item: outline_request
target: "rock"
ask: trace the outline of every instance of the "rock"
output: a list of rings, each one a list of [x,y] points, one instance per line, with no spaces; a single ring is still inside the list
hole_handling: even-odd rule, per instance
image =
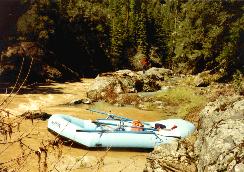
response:
[[[141,75],[143,83],[142,85],[142,89],[141,91],[147,92],[151,92],[156,91],[161,89],[160,82],[164,80],[165,76],[167,76],[168,77],[173,75],[173,72],[171,70],[163,68],[159,68],[153,67],[145,71],[145,74],[142,73],[142,71],[136,72]]]
[[[213,83],[217,81],[222,77],[220,73],[216,73],[212,74],[211,71],[204,71],[204,72],[197,74],[194,78],[193,84],[197,87],[206,87]]]
[[[24,113],[20,116],[27,118],[25,119],[32,119],[30,120],[37,119],[46,120],[52,115],[45,112],[37,111],[28,111]]]
[[[239,96],[234,97],[220,98],[214,102],[209,103],[203,110],[200,115],[201,120],[198,138],[195,144],[195,152],[198,157],[198,163],[197,167],[199,172],[210,171],[237,171],[241,168],[243,168],[244,144],[244,98]]]
[[[31,42],[24,42],[16,45],[11,46],[1,53],[0,64],[1,67],[0,72],[0,82],[14,82],[17,78],[18,74],[19,74],[21,69],[22,69],[21,74],[19,78],[20,79],[24,80],[26,74],[30,67],[31,61],[31,57],[33,57],[32,68],[31,75],[34,75],[41,72],[41,65],[37,63],[39,63],[39,62],[36,57],[43,55],[43,53],[40,48],[38,48],[36,44]],[[39,78],[37,75],[35,78]],[[35,54],[34,58],[33,54]]]
[[[151,78],[157,78],[159,80],[164,80],[164,77],[167,76],[171,76],[173,75],[173,71],[169,69],[161,68],[151,67],[153,68],[151,68],[146,71],[145,70],[145,75]]]
[[[198,75],[197,75],[194,80],[194,84],[196,87],[207,86],[209,85],[209,83],[205,83],[204,79],[202,78]]]
[[[0,62],[0,82],[15,82],[19,73],[21,74],[19,78],[20,80],[24,80],[27,74],[27,72],[30,68],[30,73],[29,73],[27,82],[44,82],[48,80],[54,81],[73,80],[78,80],[78,77],[76,73],[64,65],[56,62],[54,55],[49,54],[45,54],[43,49],[37,44],[33,42],[20,42],[20,43],[10,46],[5,50],[1,53]]]
[[[236,172],[243,171],[244,167],[243,161],[244,153],[244,96],[230,96],[228,97],[221,97],[214,102],[210,102],[200,113],[200,125],[197,137],[195,144],[188,137],[187,140],[180,140],[179,142],[175,142],[171,144],[163,144],[155,148],[153,152],[148,156],[146,167],[144,171],[182,171],[197,171],[201,172],[216,171],[231,171]]]
[[[28,56],[32,56],[34,58],[38,56],[42,56],[43,55],[43,51],[42,50],[36,43],[32,42],[23,42],[19,43],[19,44],[8,47],[7,50],[5,50],[3,54],[7,57],[17,56],[15,55],[21,56],[25,55]]]
[[[61,80],[61,79],[63,76],[61,72],[57,69],[53,67],[48,65],[49,64],[43,64],[43,66],[42,77],[46,79],[47,80],[53,80],[53,81],[57,80]]]
[[[134,93],[144,91],[148,92],[151,91],[156,91],[161,89],[161,87],[158,81],[162,81],[164,79],[164,75],[170,75],[172,74],[171,70],[160,68],[151,68],[145,72],[145,74],[139,72],[135,72],[130,70],[121,70],[111,73],[104,73],[96,77],[95,82],[92,84],[87,92],[87,97],[93,100],[95,100],[108,99],[113,100],[117,98],[119,94]]]
[[[194,85],[197,87],[205,87],[209,85],[210,83],[210,77],[212,76],[210,76],[208,71],[204,71],[206,72],[199,73],[199,74],[195,76],[194,81]]]
[[[88,91],[87,93],[87,97],[93,100],[98,100],[103,99],[107,97],[117,97],[117,94],[124,92],[121,84],[118,79],[117,81],[116,78],[112,77],[100,77],[98,76],[95,80],[95,82],[90,86]]]
[[[163,144],[159,146],[155,147],[154,151],[150,153],[147,159],[146,167],[143,171],[153,172],[151,171],[157,172],[155,171],[162,172],[170,172],[174,171],[181,172],[195,172],[196,170],[194,152],[193,154],[194,148],[193,146],[189,141],[185,140],[180,140],[182,141],[177,141],[173,142],[170,144]]]
[[[129,93],[125,94],[120,94],[116,99],[117,104],[121,105],[119,106],[128,105],[136,105],[140,104],[142,100],[141,97],[134,93]]]
[[[84,98],[86,99],[77,99],[73,100],[66,104],[71,105],[72,105],[83,104],[81,103],[86,104],[90,104],[93,102],[88,98]]]
[[[240,163],[236,165],[235,164],[234,171],[235,172],[243,172],[244,170],[244,163]]]

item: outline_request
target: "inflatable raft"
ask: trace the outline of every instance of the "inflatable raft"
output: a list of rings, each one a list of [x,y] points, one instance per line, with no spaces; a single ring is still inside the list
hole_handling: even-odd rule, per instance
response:
[[[48,121],[48,129],[56,133],[61,136],[69,139],[74,141],[87,147],[105,147],[128,148],[153,148],[158,145],[172,142],[174,140],[184,138],[188,136],[195,131],[195,127],[193,124],[188,121],[181,119],[170,119],[151,122],[142,122],[142,126],[134,126],[134,120],[124,119],[98,119],[94,121],[90,120],[85,120],[74,117],[67,115],[59,114],[55,114],[50,117]]]

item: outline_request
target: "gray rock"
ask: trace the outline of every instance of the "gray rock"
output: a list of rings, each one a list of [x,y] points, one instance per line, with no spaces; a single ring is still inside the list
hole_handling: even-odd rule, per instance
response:
[[[73,100],[66,104],[71,105],[84,104],[90,104],[93,102],[88,98],[84,98],[86,99],[77,99]]]
[[[244,139],[244,101],[243,97],[229,97],[227,98],[221,98],[214,102],[208,104],[205,108],[201,113],[201,129],[200,127],[198,138],[195,144],[195,152],[198,157],[198,163],[197,167],[199,172],[212,171],[235,171],[235,169],[239,170],[240,163],[243,163],[243,159],[244,155],[243,151]]]
[[[160,80],[164,80],[164,77],[167,76],[172,76],[173,74],[172,70],[163,68],[159,68],[153,67],[151,68],[146,71],[145,70],[145,74],[147,77],[156,78]]]
[[[148,157],[145,170],[143,171],[160,171],[164,172],[171,171],[195,171],[204,172],[227,171],[231,171],[235,172],[244,171],[244,150],[243,152],[244,144],[244,97],[238,96],[233,97],[221,97],[217,100],[208,104],[202,111],[200,114],[201,121],[200,122],[200,128],[198,132],[197,140],[194,145],[186,140],[182,140],[171,144],[163,144],[155,148],[153,152]]]
[[[130,70],[121,70],[111,73],[104,73],[97,76],[94,83],[92,84],[87,92],[87,97],[93,100],[108,99],[115,99],[117,98],[119,94],[132,93],[140,92],[145,91],[145,92],[154,91],[160,90],[161,86],[158,82],[164,79],[164,75],[172,75],[172,74],[171,70],[160,68],[151,68],[145,72],[145,74],[139,72],[135,72]]]
[[[240,163],[236,165],[235,164],[234,171],[235,172],[243,172],[244,170],[244,163],[242,163],[244,162]]]
[[[199,74],[195,76],[194,81],[194,85],[197,87],[205,87],[209,85],[211,81],[211,75],[209,75],[209,71],[204,71],[206,72],[199,73]]]
[[[106,97],[115,95],[126,92],[123,90],[123,86],[121,82],[117,79],[114,77],[102,77],[98,76],[95,80],[95,82],[90,86],[88,91],[87,92],[87,97],[94,100],[97,100],[106,98]]]
[[[149,154],[148,158],[147,159],[146,167],[144,171],[148,171],[149,172],[153,171],[168,172],[174,171],[183,172],[195,172],[196,170],[195,161],[195,157],[193,151],[194,151],[193,146],[189,141],[185,140],[178,141],[176,141],[170,144],[163,144],[155,148],[153,152]]]

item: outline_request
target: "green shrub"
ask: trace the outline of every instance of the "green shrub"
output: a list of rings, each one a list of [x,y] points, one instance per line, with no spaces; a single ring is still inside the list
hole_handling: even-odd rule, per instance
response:
[[[129,60],[133,69],[137,71],[139,70],[143,70],[143,69],[142,62],[141,64],[142,59],[146,58],[146,55],[141,53],[142,52],[138,52],[135,56],[131,57]]]
[[[243,74],[238,70],[233,76],[233,83],[235,91],[239,94],[244,94],[244,81]]]
[[[197,94],[193,89],[184,87],[180,87],[178,88],[172,89],[166,92],[159,92],[156,96],[158,100],[164,101],[167,106],[171,106],[171,107],[176,113],[178,117],[184,117],[192,113],[195,113],[201,110],[204,105],[205,105],[207,101],[205,97],[202,96]]]

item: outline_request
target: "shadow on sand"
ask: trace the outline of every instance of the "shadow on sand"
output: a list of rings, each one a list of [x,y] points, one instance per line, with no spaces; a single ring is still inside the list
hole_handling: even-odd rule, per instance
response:
[[[118,152],[148,152],[148,153],[153,151],[153,149],[151,148],[129,148],[131,147],[126,148],[110,147],[112,148],[100,147],[92,147],[92,148],[82,145],[71,140],[61,136],[58,136],[59,140],[63,143],[62,144],[68,147],[79,149],[81,149],[89,151],[104,151],[102,152],[109,150],[109,151]],[[54,132],[50,130],[49,130],[53,135],[57,136],[58,135]]]
[[[12,89],[14,94],[15,93],[18,92],[18,94],[63,94],[62,88],[54,88],[50,86],[54,86],[54,84],[52,83],[44,84],[38,83],[40,84],[35,84],[24,86],[20,89],[19,90],[19,86],[15,87],[14,90],[13,89],[13,85],[15,84],[4,83],[0,83],[0,94],[8,94],[12,92]]]
[[[152,148],[148,149],[150,148],[129,148],[131,147],[125,148],[121,148],[113,147],[109,148],[103,147],[98,147],[90,148],[85,146],[72,141],[73,140],[69,140],[62,138],[64,144],[63,145],[74,148],[81,149],[89,151],[107,151],[107,150],[115,152],[148,152],[148,153],[154,150]]]

